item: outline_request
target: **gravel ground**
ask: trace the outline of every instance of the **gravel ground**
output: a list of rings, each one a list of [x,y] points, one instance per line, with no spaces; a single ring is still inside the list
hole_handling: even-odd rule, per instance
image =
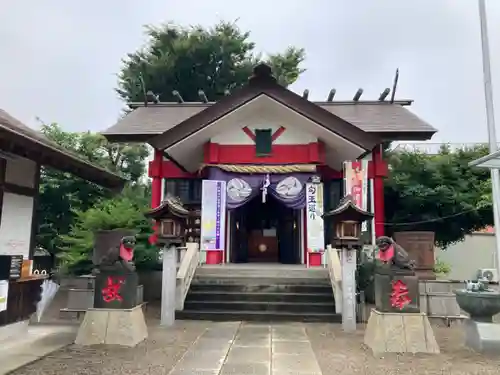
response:
[[[500,356],[484,356],[466,349],[463,345],[464,339],[460,325],[449,327],[433,327],[441,351],[440,355],[405,355],[389,354],[381,358],[375,358],[363,346],[364,327],[361,326],[355,334],[344,334],[338,324],[310,324],[304,325],[318,362],[324,375],[350,375],[354,374],[379,375],[405,374],[431,375],[500,374]],[[210,322],[180,321],[173,328],[167,329],[159,328],[159,306],[154,305],[147,308],[146,316],[150,327],[148,340],[134,348],[114,348],[98,347],[86,348],[70,346],[12,373],[14,375],[91,375],[120,374],[151,375],[161,374],[166,375],[192,344],[211,324]],[[46,323],[68,323],[71,321],[60,319],[58,311],[65,303],[66,295],[62,294],[56,299],[42,321]]]
[[[438,355],[431,355],[419,354],[415,355],[407,354],[402,355],[394,354],[388,354],[381,358],[376,358],[367,350],[363,346],[364,331],[362,327],[354,334],[344,334],[339,325],[329,324],[307,324],[306,329],[320,367],[325,375],[348,375],[356,374],[391,375],[395,374],[402,375],[412,374],[425,375],[500,374],[500,356],[484,356],[466,349],[463,345],[464,339],[460,325],[449,327],[433,327],[435,335],[442,353]]]
[[[13,375],[99,375],[124,374],[145,375],[164,375],[168,373],[192,344],[205,330],[208,325],[206,322],[182,322],[173,328],[165,329],[157,327],[157,322],[153,322],[154,329],[150,328],[148,340],[133,348],[124,348],[99,346],[89,347],[69,346],[25,367],[12,372]]]

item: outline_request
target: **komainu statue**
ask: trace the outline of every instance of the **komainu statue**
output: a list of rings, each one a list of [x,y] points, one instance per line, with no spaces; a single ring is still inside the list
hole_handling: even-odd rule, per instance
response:
[[[100,231],[95,234],[95,241],[93,258],[94,270],[94,274],[99,273],[102,271],[116,271],[120,273],[135,272],[135,265],[133,261],[134,251],[134,247],[136,243],[136,238],[129,231],[119,230],[115,230],[113,231]]]
[[[413,271],[415,267],[415,262],[411,260],[407,252],[391,238],[385,236],[381,236],[376,239],[376,244],[379,250],[377,255],[377,259],[384,264],[388,264],[392,269],[398,270],[408,270]]]

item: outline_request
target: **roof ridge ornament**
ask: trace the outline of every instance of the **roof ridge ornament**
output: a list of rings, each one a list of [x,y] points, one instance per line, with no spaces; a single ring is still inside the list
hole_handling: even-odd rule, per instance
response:
[[[252,76],[249,79],[249,84],[261,83],[266,82],[272,83],[276,83],[276,79],[273,75],[272,69],[268,64],[264,63],[260,63],[254,67]]]

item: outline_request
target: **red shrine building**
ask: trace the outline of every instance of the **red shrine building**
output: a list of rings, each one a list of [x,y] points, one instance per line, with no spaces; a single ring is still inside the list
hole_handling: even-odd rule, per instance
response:
[[[364,176],[364,185],[359,187],[366,209],[374,214],[374,220],[366,227],[368,243],[384,233],[384,179],[387,175],[387,165],[383,158],[383,144],[390,141],[422,141],[430,139],[437,130],[409,110],[412,100],[386,101],[387,88],[378,100],[362,101],[360,90],[351,101],[334,101],[334,89],[325,102],[309,102],[307,94],[299,95],[278,84],[267,65],[259,64],[247,84],[215,102],[208,102],[200,91],[200,102],[186,102],[178,95],[178,102],[159,102],[130,103],[131,112],[103,133],[111,142],[146,142],[154,148],[154,158],[149,167],[149,176],[152,180],[151,206],[157,208],[168,195],[178,197],[187,208],[201,210],[201,227],[206,220],[208,231],[216,225],[217,241],[202,241],[200,247],[206,263],[272,262],[318,266],[322,263],[322,252],[332,236],[328,226],[322,224],[321,213],[334,209],[345,194],[359,194],[351,188],[353,179]],[[217,200],[220,206],[213,221],[204,218],[204,213],[211,210]],[[221,181],[217,193],[209,193],[210,181]],[[311,201],[316,207],[311,211]]]

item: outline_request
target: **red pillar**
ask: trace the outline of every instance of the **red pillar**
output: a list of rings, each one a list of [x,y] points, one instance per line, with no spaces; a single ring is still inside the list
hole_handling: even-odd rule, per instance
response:
[[[387,166],[383,158],[382,145],[378,145],[373,149],[372,154],[373,189],[374,203],[375,237],[383,236],[385,232],[384,223],[385,223],[384,200],[384,183],[383,179],[387,176]]]
[[[162,180],[163,176],[162,172],[163,158],[163,154],[162,150],[158,150],[154,149],[154,159],[149,164],[148,175],[152,180],[151,207],[154,208],[160,206],[162,199]],[[157,240],[157,232],[158,226],[156,222],[153,225],[153,231],[154,233],[150,236],[149,241],[151,244],[155,244]]]
[[[158,150],[154,149],[154,157],[153,161],[149,163],[149,175],[152,179],[151,207],[154,208],[158,207],[161,203],[162,199],[162,174],[163,154],[162,150]]]

